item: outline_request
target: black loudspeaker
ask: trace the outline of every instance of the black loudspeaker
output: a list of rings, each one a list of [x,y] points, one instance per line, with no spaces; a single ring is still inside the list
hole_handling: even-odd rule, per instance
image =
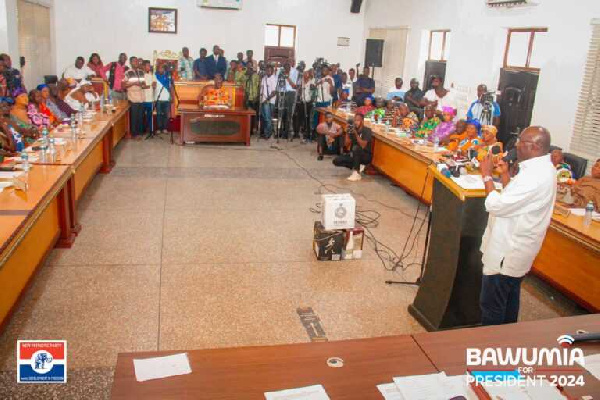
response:
[[[351,4],[351,8],[350,12],[353,13],[360,13],[360,10],[362,3],[363,0],[352,0]]]
[[[380,39],[366,39],[365,62],[365,66],[372,67],[382,67],[382,63],[383,51],[384,40]]]

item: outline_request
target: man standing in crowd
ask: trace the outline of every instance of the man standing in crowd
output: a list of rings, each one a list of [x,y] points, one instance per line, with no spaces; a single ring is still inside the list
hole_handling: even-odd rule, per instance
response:
[[[412,78],[410,82],[410,89],[406,93],[404,98],[404,102],[408,105],[410,111],[415,112],[419,116],[421,116],[423,112],[423,108],[421,107],[421,103],[424,96],[424,92],[419,88],[419,82],[416,78]]]
[[[272,119],[274,106],[275,106],[275,97],[277,94],[277,78],[274,74],[273,66],[267,64],[266,73],[261,82],[261,113],[263,132],[259,132],[264,139],[267,139],[271,137],[273,133]]]
[[[499,126],[501,113],[499,104],[491,99],[491,102],[486,106],[487,101],[485,96],[488,92],[488,88],[484,83],[477,86],[477,99],[471,104],[467,113],[467,119],[474,119],[479,121],[481,125],[492,125]],[[486,111],[486,107],[489,107],[489,110]]]
[[[246,103],[246,107],[257,111],[259,103],[258,95],[260,80],[259,76],[255,72],[253,67],[250,62],[246,67],[245,71],[240,71],[240,74],[238,74],[236,80],[236,84],[242,87],[244,90],[245,99]],[[251,132],[253,131],[255,123],[256,118],[253,118],[252,123]]]
[[[194,61],[192,57],[190,57],[189,50],[187,47],[182,47],[182,56],[178,59],[179,65],[179,78],[183,80],[193,80],[193,65]]]
[[[314,106],[316,108],[326,108],[332,105],[333,94],[335,87],[333,80],[329,75],[330,71],[328,65],[323,65],[322,68],[321,78],[318,82],[314,82],[313,90]],[[318,124],[318,119],[319,117],[318,112],[314,112],[313,122],[312,126],[316,127]]]
[[[342,87],[342,83],[341,72],[339,68],[339,64],[332,64],[331,69],[331,73],[333,80],[335,88],[332,99],[333,103],[337,103],[337,102],[339,98],[339,91],[340,93]]]
[[[194,79],[199,80],[207,80],[208,78],[207,54],[207,50],[204,48],[200,48],[200,57],[194,61],[193,68],[194,75]]]
[[[313,103],[312,102],[312,87],[314,86],[314,82],[309,71],[304,71],[302,79],[301,88],[296,89],[301,91],[299,94],[299,101],[296,107],[296,117],[294,120],[294,132],[299,133],[302,129],[304,133],[303,136],[305,141],[309,141],[312,140],[312,133],[310,119],[312,112]]]
[[[298,71],[291,68],[291,64],[285,61],[282,72],[285,77],[285,86],[284,90],[285,94],[284,103],[284,109],[281,118],[283,118],[283,130],[280,137],[287,138],[290,134],[292,113],[296,94],[296,90],[298,78]],[[297,131],[295,135],[298,135]]]
[[[354,68],[350,68],[348,72],[348,78],[350,86],[349,99],[351,100],[355,100],[355,85],[357,81],[356,72]]]
[[[246,65],[246,63],[244,59],[244,55],[243,52],[238,52],[237,55],[237,59],[236,61],[238,65],[242,65],[244,68]]]
[[[375,91],[375,83],[373,79],[369,77],[370,70],[369,67],[364,67],[363,73],[357,80],[355,87],[356,103],[360,106],[364,105],[364,99],[372,95]]]
[[[491,151],[480,165],[486,192],[485,208],[489,214],[487,226],[481,244],[483,272],[480,300],[483,325],[495,325],[517,322],[520,303],[520,288],[523,277],[530,271],[532,264],[540,249],[552,216],[556,193],[557,175],[549,154],[551,138],[549,133],[544,127],[532,126],[522,132],[516,145],[519,173],[511,180],[507,164],[501,160],[497,166],[501,171],[502,192],[496,192],[492,177],[494,165]]]
[[[247,50],[246,53],[246,59],[245,61],[246,65],[251,64],[252,64],[253,68],[255,72],[258,70],[258,65],[257,61],[253,59],[253,50]]]
[[[406,91],[402,90],[403,83],[403,79],[399,77],[398,76],[395,80],[395,85],[391,88],[388,91],[387,95],[386,100],[392,100],[396,102],[403,102],[404,100],[405,95]]]
[[[126,99],[126,89],[123,85],[125,78],[125,74],[128,69],[126,65],[127,59],[127,55],[124,53],[120,53],[119,57],[117,62],[112,62],[108,64],[104,67],[104,73],[109,72],[109,77],[108,79],[111,97],[116,101]]]
[[[228,65],[226,60],[224,56],[222,55],[221,50],[218,45],[214,45],[213,50],[213,54],[206,59],[208,79],[214,79],[215,74],[219,74],[223,77],[227,76],[226,75]]]
[[[88,77],[95,76],[95,72],[85,65],[85,61],[82,56],[77,57],[74,65],[67,67],[63,73],[63,77],[66,79],[72,79],[77,82],[81,82],[83,80],[88,80]]]
[[[12,92],[16,89],[21,88],[25,89],[21,72],[17,69],[12,67],[12,61],[10,56],[5,53],[0,54],[0,58],[4,63],[5,70],[4,72],[7,79],[7,88],[8,92]]]
[[[372,158],[371,148],[372,140],[372,133],[371,129],[364,126],[364,115],[360,113],[356,113],[354,119],[354,127],[349,127],[345,138],[346,144],[351,146],[351,153],[340,155],[333,160],[334,165],[353,169],[352,175],[346,179],[350,181],[357,181],[361,180],[361,173],[364,169],[366,165],[370,163]]]
[[[140,138],[144,131],[144,108],[143,104],[145,99],[144,89],[147,89],[144,78],[144,72],[139,69],[139,60],[135,57],[130,57],[130,61],[131,69],[126,72],[122,85],[127,91],[127,98],[131,104],[130,112],[131,126],[131,130],[132,136]]]

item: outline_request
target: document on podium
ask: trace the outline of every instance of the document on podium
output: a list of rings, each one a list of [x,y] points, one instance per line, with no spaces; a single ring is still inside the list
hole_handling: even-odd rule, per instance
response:
[[[322,385],[312,385],[314,386],[301,387],[303,388],[290,389],[274,392],[265,392],[265,399],[268,400],[330,400]]]
[[[143,359],[133,359],[135,373],[137,381],[141,382],[154,379],[166,378],[172,376],[188,374],[192,373],[187,354],[188,353],[181,353],[168,356]]]

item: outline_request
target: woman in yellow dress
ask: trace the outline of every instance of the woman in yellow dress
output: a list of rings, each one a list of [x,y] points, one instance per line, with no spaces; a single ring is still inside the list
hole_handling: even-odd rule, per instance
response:
[[[482,128],[482,141],[481,145],[477,146],[478,153],[477,154],[477,160],[482,161],[487,155],[492,147],[499,147],[500,151],[496,154],[501,154],[503,150],[503,144],[497,141],[496,137],[497,133],[497,128],[492,125],[484,125]]]

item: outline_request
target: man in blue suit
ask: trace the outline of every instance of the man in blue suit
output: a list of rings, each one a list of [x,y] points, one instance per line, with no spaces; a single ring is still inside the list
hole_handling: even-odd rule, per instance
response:
[[[227,63],[226,59],[222,55],[221,50],[217,44],[213,48],[213,54],[207,58],[206,63],[207,70],[209,79],[214,79],[215,74],[219,74],[224,78],[227,68]]]

